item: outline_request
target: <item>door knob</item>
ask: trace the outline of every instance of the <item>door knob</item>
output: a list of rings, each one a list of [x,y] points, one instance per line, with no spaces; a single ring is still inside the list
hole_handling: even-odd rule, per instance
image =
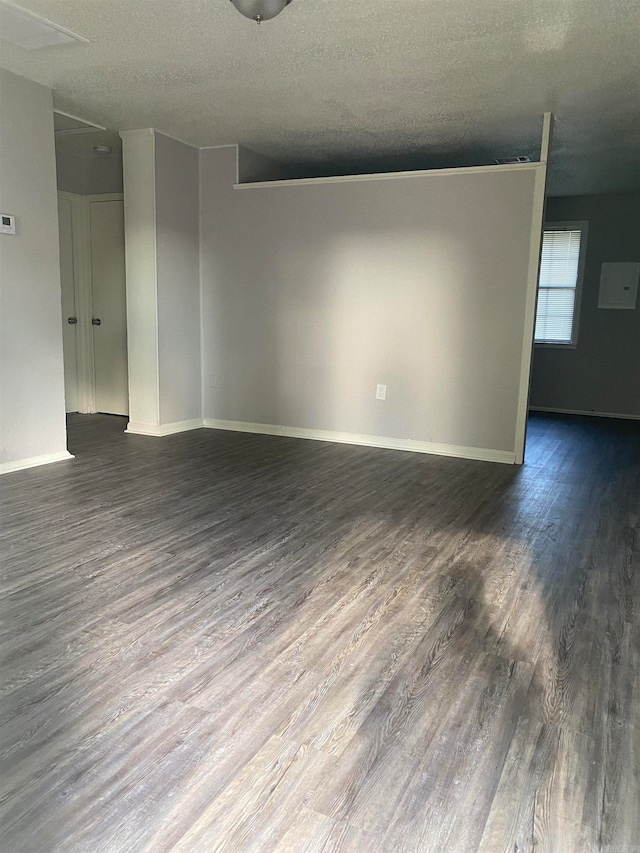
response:
[[[77,324],[79,322],[78,321],[77,317],[73,316],[69,316],[67,320],[68,324],[73,325]]]
[[[92,318],[92,321],[91,321],[93,325],[97,326],[101,325],[101,322],[100,318]]]

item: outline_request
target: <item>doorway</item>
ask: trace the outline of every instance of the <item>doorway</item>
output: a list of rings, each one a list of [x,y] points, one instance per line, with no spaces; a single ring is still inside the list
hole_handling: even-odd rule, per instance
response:
[[[128,415],[128,360],[127,355],[122,150],[118,133],[55,109],[54,122],[58,195],[65,393],[65,411],[86,414],[98,412],[121,415]]]

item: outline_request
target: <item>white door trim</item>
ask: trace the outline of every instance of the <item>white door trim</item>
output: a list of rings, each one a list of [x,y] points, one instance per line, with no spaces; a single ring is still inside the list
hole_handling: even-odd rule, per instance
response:
[[[87,199],[88,203],[102,202],[119,201],[124,201],[124,193],[105,193],[103,194],[90,194],[83,197]]]

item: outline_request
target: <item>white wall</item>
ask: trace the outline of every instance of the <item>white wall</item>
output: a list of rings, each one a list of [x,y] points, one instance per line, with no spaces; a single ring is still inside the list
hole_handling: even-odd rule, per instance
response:
[[[158,363],[156,238],[155,211],[155,143],[153,131],[148,129],[122,132],[123,148],[127,323],[127,336],[129,371],[129,411],[130,423],[159,426],[159,386]]]
[[[200,292],[199,273],[199,207],[198,150],[161,134],[155,133],[157,278],[158,300],[160,390],[160,424],[201,418]]]
[[[60,277],[52,96],[49,89],[0,69],[0,210],[17,216],[17,236],[0,235],[0,331],[1,471],[68,457],[66,442]]]
[[[236,147],[200,151],[203,315],[204,414],[207,419],[300,428],[306,430],[424,442],[461,450],[480,449],[479,456],[513,461],[522,363],[536,168],[421,175],[384,179],[235,189]],[[387,384],[387,401],[375,400],[376,383]]]
[[[198,150],[148,129],[123,132],[126,264],[127,268],[127,326],[129,359],[130,431],[146,434],[160,434],[174,430],[176,425],[193,426],[195,421],[201,422],[201,394],[198,166]]]

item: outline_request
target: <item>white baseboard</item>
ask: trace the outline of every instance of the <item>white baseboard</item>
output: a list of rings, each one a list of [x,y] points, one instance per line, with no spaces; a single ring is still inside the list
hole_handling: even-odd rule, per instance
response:
[[[160,437],[200,428],[204,426],[203,418],[194,419],[164,424],[160,425],[144,424],[129,422],[125,431],[126,433]]]
[[[515,452],[419,441],[410,439],[400,439],[371,435],[273,425],[204,418],[204,427],[214,429],[281,436],[398,450],[510,464],[515,464]]]
[[[4,474],[53,463],[74,458],[74,456],[67,451],[60,451],[53,453],[40,455],[0,464],[0,474]]]
[[[612,413],[591,411],[578,410],[559,408],[543,407],[531,406],[529,411],[566,414],[601,417],[619,419],[623,419],[640,420],[640,415]]]

